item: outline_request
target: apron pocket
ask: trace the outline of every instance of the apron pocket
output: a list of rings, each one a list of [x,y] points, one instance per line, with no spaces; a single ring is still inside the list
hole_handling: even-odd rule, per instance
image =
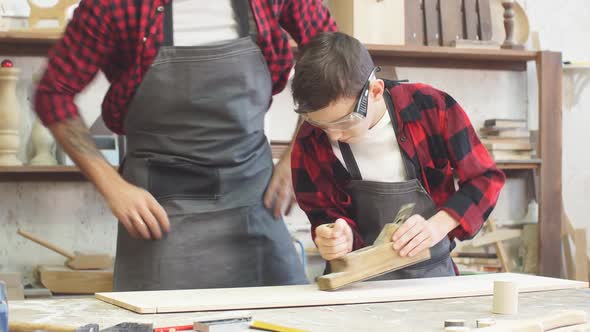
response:
[[[174,161],[148,160],[148,190],[157,200],[182,199],[217,200],[220,196],[220,186],[219,171],[215,168],[206,167],[183,161]]]

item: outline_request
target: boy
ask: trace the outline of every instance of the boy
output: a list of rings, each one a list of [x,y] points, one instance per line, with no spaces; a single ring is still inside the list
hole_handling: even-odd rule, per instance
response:
[[[415,203],[414,214],[392,235],[393,247],[402,256],[412,256],[430,248],[430,260],[384,275],[383,279],[435,277],[457,275],[449,253],[454,247],[453,238],[468,239],[476,235],[493,209],[506,177],[498,168],[478,138],[466,114],[450,95],[424,84],[400,84],[394,81],[376,79],[375,73],[379,68],[375,67],[368,52],[358,40],[341,33],[323,33],[314,38],[298,55],[292,89],[298,112],[306,119],[295,140],[292,155],[292,175],[297,201],[312,223],[312,236],[323,258],[329,261],[373,243],[384,225],[392,221],[400,207],[408,203]],[[453,171],[459,177],[459,189],[455,189]]]

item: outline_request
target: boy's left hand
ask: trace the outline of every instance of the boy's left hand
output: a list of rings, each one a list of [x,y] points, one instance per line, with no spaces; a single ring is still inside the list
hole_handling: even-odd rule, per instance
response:
[[[412,257],[440,242],[448,233],[460,224],[444,211],[440,211],[428,220],[419,215],[412,215],[393,235],[392,240],[394,249],[399,251],[400,256],[404,257],[408,256]]]

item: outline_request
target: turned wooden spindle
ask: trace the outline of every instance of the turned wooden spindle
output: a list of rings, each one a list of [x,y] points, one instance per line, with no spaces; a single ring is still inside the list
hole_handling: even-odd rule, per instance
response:
[[[515,15],[514,6],[514,0],[503,0],[502,5],[504,9],[504,24],[506,35],[505,42],[500,46],[505,49],[524,49],[523,45],[516,44],[515,35],[515,24],[514,19]]]
[[[31,139],[33,147],[34,155],[30,162],[30,165],[41,166],[48,166],[57,165],[57,161],[55,157],[55,140],[50,132],[42,123],[35,113],[35,120],[31,132]],[[36,72],[32,77],[33,90],[35,89],[39,82],[40,78],[40,72]]]
[[[19,127],[20,122],[17,97],[16,96],[16,85],[20,71],[19,69],[13,67],[13,63],[5,59],[0,67],[0,166],[15,166],[22,165],[21,161],[17,158],[18,151],[20,146]]]

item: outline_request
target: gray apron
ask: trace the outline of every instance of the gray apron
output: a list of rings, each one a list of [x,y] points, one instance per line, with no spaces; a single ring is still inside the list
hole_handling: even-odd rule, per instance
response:
[[[408,157],[402,152],[402,159],[409,180],[402,182],[386,182],[364,181],[349,145],[345,143],[338,142],[348,171],[351,176],[351,180],[347,186],[347,192],[351,196],[353,219],[357,221],[357,225],[361,236],[366,245],[371,245],[380,233],[384,225],[393,221],[396,214],[403,205],[410,203],[415,203],[414,214],[418,214],[427,219],[433,216],[436,212],[436,205],[418,179],[414,167]],[[431,259],[378,277],[371,280],[382,280],[455,276],[454,265],[450,256],[451,246],[450,238],[446,237],[430,249]],[[394,130],[397,128],[397,119],[394,113],[394,106],[388,91],[386,91],[384,97]]]
[[[249,18],[251,14],[247,0],[235,0],[234,7],[240,28],[240,39],[208,46],[172,47],[172,4],[165,8],[165,42],[138,89],[126,115],[127,151],[123,172],[125,180],[149,191],[165,209],[171,223],[171,232],[159,241],[134,239],[119,225],[114,283],[114,290],[121,291],[239,287],[296,284],[308,283],[291,238],[283,221],[275,219],[263,205],[263,195],[273,172],[271,150],[264,132],[264,116],[270,105],[272,82],[267,64],[259,48],[249,34],[256,30]]]

